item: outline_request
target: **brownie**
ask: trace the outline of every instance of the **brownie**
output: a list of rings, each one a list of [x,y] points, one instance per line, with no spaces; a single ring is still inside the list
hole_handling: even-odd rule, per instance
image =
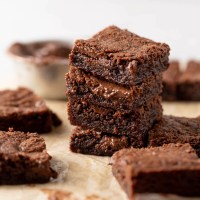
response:
[[[157,75],[153,75],[142,83],[136,86],[126,87],[122,86],[99,79],[95,77],[88,73],[85,73],[84,71],[74,67],[71,67],[69,72],[66,76],[67,88],[67,95],[74,99],[74,98],[78,98],[82,100],[86,100],[90,102],[95,105],[101,106],[107,108],[116,108],[121,111],[126,112],[130,112],[137,107],[141,106],[143,104],[147,101],[151,99],[155,96],[161,94],[162,90],[162,74]]]
[[[155,193],[170,194],[174,194],[182,196],[200,196],[200,160],[197,156],[195,152],[189,144],[169,144],[161,147],[157,147],[137,149],[124,149],[117,152],[113,155],[112,160],[112,170],[114,175],[125,192],[130,200],[134,200],[134,195],[138,193]]]
[[[158,146],[162,146],[163,144],[174,143],[190,143],[190,144],[196,151],[199,157],[200,157],[200,117],[194,118],[179,117],[171,116],[163,116],[163,118],[160,122],[155,124],[153,128],[149,131],[148,136],[149,134],[148,145],[150,146],[154,146],[152,147]]]
[[[146,134],[142,135],[122,135],[111,134],[103,132],[97,132],[91,129],[85,130],[79,127],[76,127],[71,135],[70,148],[72,152],[104,156],[111,156],[115,152],[121,149],[131,147],[138,148],[150,146],[154,147],[159,146],[170,143],[189,143],[194,149],[200,158],[200,117],[194,118],[178,117],[172,116],[168,116],[164,115],[160,121],[156,122],[150,130]]]
[[[150,76],[161,73],[161,72],[165,71],[168,67],[169,45],[162,43],[158,43],[148,39],[139,36],[126,30],[123,30],[115,26],[109,26],[95,35],[91,38],[87,40],[77,40],[74,46],[70,55],[70,65],[91,73],[96,77],[115,83],[129,87],[141,83]]]
[[[6,90],[0,91],[0,130],[7,131],[9,127],[13,127],[15,131],[34,132],[43,133],[50,132],[53,126],[57,126],[61,124],[61,120],[47,107],[44,101],[40,97],[36,96],[33,92],[26,88],[19,88],[15,90]]]
[[[178,80],[177,93],[178,99],[181,100],[199,101],[200,99],[200,63],[195,61],[191,61],[187,63],[187,68],[182,74]]]
[[[101,132],[97,132],[91,129],[85,130],[84,130],[80,127],[76,127],[73,131],[70,140],[70,149],[72,152],[86,154],[101,156],[110,156],[117,151],[121,149],[131,147],[140,148],[146,146],[147,138],[144,134],[142,135],[136,134],[138,135],[130,135],[132,136],[111,134]]]
[[[163,71],[163,91],[162,96],[163,100],[168,101],[173,101],[177,100],[177,83],[179,76],[180,78],[181,73],[179,63],[178,61],[171,61],[169,67],[164,73]]]
[[[129,114],[121,112],[115,109],[109,108],[105,108],[91,104],[86,101],[81,101],[77,98],[73,98],[69,97],[68,112],[68,116],[70,121],[72,125],[80,126],[84,129],[94,129],[95,131],[104,132],[112,134],[125,135],[132,135],[136,134],[143,135],[146,131],[150,129],[154,122],[161,119],[162,115],[162,108],[160,98],[161,97],[157,96],[150,101],[139,107],[135,109]]]
[[[14,132],[11,128],[8,132],[0,131],[0,164],[1,168],[0,173],[0,184],[13,184],[36,183],[41,183],[48,182],[51,178],[55,178],[58,174],[51,168],[50,164],[51,156],[47,153],[44,139],[37,134],[38,133],[34,133]]]

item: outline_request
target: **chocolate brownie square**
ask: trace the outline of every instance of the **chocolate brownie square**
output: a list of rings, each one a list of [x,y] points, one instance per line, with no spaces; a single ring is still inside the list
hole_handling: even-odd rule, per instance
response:
[[[112,160],[112,170],[114,175],[125,192],[130,200],[134,199],[135,194],[140,193],[151,193],[174,194],[184,196],[200,196],[200,160],[197,156],[195,152],[189,144],[169,144],[161,147],[157,147],[137,149],[124,149],[117,152],[113,155]]]
[[[41,183],[48,182],[51,178],[55,178],[58,174],[51,168],[50,164],[51,156],[47,153],[44,139],[35,133],[14,132],[11,128],[8,132],[0,131],[0,164],[1,168],[0,173],[0,184],[14,184],[37,183]]]
[[[132,147],[136,148],[147,147],[147,146],[151,147],[161,146],[165,144],[172,143],[189,143],[194,149],[200,158],[200,117],[194,118],[178,117],[172,116],[168,116],[164,115],[160,121],[156,122],[150,130],[146,134],[142,135],[137,134],[137,135],[122,135],[111,134],[103,132],[97,132],[93,130],[84,130],[79,127],[75,128],[71,136],[70,147],[73,152],[96,155],[107,156],[111,156],[115,152],[121,149],[126,148]]]
[[[168,101],[173,101],[177,100],[177,83],[179,76],[180,78],[181,73],[179,63],[178,61],[171,61],[169,67],[164,73],[163,71],[163,91],[162,96],[163,100]]]
[[[195,61],[190,61],[187,66],[187,68],[182,74],[178,80],[177,93],[178,99],[181,100],[199,101],[200,99],[200,63]]]
[[[127,86],[128,87],[136,85],[143,82],[144,80],[153,75],[158,74],[164,71],[168,68],[168,58],[170,49],[168,45],[163,43],[158,43],[148,39],[139,36],[126,30],[123,30],[115,26],[109,26],[95,35],[91,38],[87,40],[77,40],[74,46],[70,55],[70,65],[76,67],[92,74],[96,77],[121,85]]]
[[[162,91],[162,74],[153,75],[143,82],[135,86],[127,87],[122,86],[99,79],[88,73],[84,72],[84,71],[74,67],[71,67],[69,72],[66,76],[67,88],[67,95],[74,99],[74,98],[78,98],[82,100],[82,101],[86,100],[91,103],[95,105],[101,106],[107,108],[116,108],[120,111],[127,112],[127,113],[140,106],[151,99],[155,96],[160,95]]]
[[[73,131],[71,136],[70,143],[70,148],[72,152],[86,154],[101,156],[110,156],[117,151],[121,149],[131,147],[138,148],[145,147],[147,138],[144,134],[130,135],[132,136],[123,135],[119,135],[100,132],[97,132],[91,129],[84,130],[80,127],[76,127]]]
[[[45,133],[51,131],[53,126],[57,126],[61,124],[61,120],[46,106],[44,100],[34,94],[33,92],[26,88],[19,88],[15,90],[6,90],[0,91],[0,130],[7,131],[11,127],[18,131],[31,132]]]
[[[135,109],[129,114],[121,112],[117,110],[110,108],[105,108],[91,104],[86,101],[81,101],[77,98],[73,98],[69,97],[68,110],[68,116],[70,121],[72,125],[80,126],[84,129],[93,129],[96,131],[108,133],[112,134],[125,135],[143,134],[150,129],[154,122],[161,119],[162,115],[162,108],[160,98],[161,97],[157,96],[150,101],[146,103],[142,106]]]
[[[190,144],[196,151],[196,152],[200,158],[200,117],[194,118],[179,117],[171,116],[163,116],[163,118],[160,122],[156,123],[155,124],[148,134],[149,139],[148,140],[148,145],[153,147],[158,146],[162,146],[163,144],[174,143],[190,143]]]

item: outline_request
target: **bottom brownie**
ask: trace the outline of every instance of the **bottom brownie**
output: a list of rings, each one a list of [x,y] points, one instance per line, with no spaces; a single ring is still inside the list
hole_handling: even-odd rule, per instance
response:
[[[134,200],[135,194],[140,193],[156,193],[171,194],[175,194],[183,196],[200,196],[200,160],[197,156],[195,152],[189,144],[170,144],[160,147],[156,147],[137,149],[124,149],[119,151],[114,154],[111,160],[112,168],[113,173],[119,183],[126,193],[130,200]]]
[[[133,147],[137,148],[149,146],[161,146],[168,143],[189,143],[196,151],[200,158],[200,118],[190,118],[167,116],[163,116],[163,118],[153,126],[145,137],[137,135],[125,136],[121,136],[112,134],[96,132],[93,130],[84,130],[79,127],[75,128],[71,137],[70,147],[73,152],[96,155],[107,156],[111,156],[115,152],[123,148]]]
[[[146,131],[150,129],[155,121],[160,120],[162,116],[162,108],[160,99],[159,95],[153,98],[153,99],[142,106],[135,109],[129,114],[125,113],[109,108],[105,108],[90,104],[88,102],[77,99],[79,98],[73,99],[69,96],[69,102],[68,109],[69,119],[72,125],[80,126],[84,129],[93,129],[96,131],[104,132],[112,134],[121,135],[141,135],[146,133]]]
[[[41,183],[48,182],[52,178],[56,178],[57,174],[50,166],[51,156],[47,153],[44,139],[39,136],[38,134],[34,133],[14,132],[11,128],[9,132],[5,132],[1,131],[0,134],[0,164],[1,168],[0,173],[0,184],[14,184],[37,183]]]
[[[140,135],[134,136],[124,136],[126,135],[121,136],[114,134],[108,134],[97,132],[93,130],[83,130],[79,127],[76,127],[73,132],[71,138],[70,144],[70,148],[72,152],[102,156],[110,156],[115,152],[121,149],[130,147],[131,146],[136,148],[140,148],[145,146],[146,138],[144,135],[138,136]]]

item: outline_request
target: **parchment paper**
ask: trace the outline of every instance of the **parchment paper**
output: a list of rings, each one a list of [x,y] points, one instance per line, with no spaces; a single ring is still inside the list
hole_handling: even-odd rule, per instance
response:
[[[101,157],[93,156],[71,153],[69,150],[69,139],[70,133],[73,128],[69,123],[67,117],[67,103],[64,101],[61,102],[57,101],[47,101],[48,106],[55,112],[56,112],[63,121],[63,125],[61,127],[54,129],[52,133],[42,135],[45,139],[49,154],[53,156],[52,165],[59,173],[58,179],[46,184],[34,185],[6,186],[0,186],[0,200],[45,200],[49,199],[60,200],[127,200],[126,196],[115,179],[112,175],[111,166],[108,165],[110,157]],[[163,103],[164,113],[167,114],[172,114],[178,116],[183,116],[194,117],[200,115],[200,103]],[[184,198],[171,195],[138,195],[135,199],[142,200],[161,200],[168,199],[172,200],[191,199],[191,198]],[[62,192],[62,191],[66,192],[61,196]],[[200,199],[200,198],[192,198],[194,199]]]

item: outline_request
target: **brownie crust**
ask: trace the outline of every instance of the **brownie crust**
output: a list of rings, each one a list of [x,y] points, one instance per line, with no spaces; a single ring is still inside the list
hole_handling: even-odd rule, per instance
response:
[[[188,101],[186,100],[195,101],[199,101],[200,99],[200,63],[194,61],[190,61],[187,66],[187,68],[182,74],[178,80],[177,93],[178,99]]]
[[[46,133],[51,131],[53,126],[58,126],[62,123],[58,116],[54,113],[48,108],[43,100],[28,89],[24,88],[19,88],[15,90],[6,90],[0,91],[0,130],[7,131],[11,127],[18,131],[31,132]]]
[[[103,108],[89,103],[85,101],[81,101],[76,98],[73,99],[69,97],[68,109],[69,119],[72,125],[80,126],[84,129],[93,129],[98,132],[103,132],[112,134],[123,135],[142,135],[146,133],[146,131],[150,129],[154,123],[154,122],[159,121],[162,117],[162,108],[160,99],[159,95],[152,99],[152,100],[140,107],[132,111],[133,112],[128,114],[109,108]]]
[[[88,40],[77,40],[74,46],[70,55],[70,65],[76,67],[85,71],[91,73],[96,77],[99,77],[108,81],[111,82],[129,87],[136,85],[142,82],[146,79],[154,74],[158,74],[166,70],[168,67],[169,45],[162,43],[157,43],[153,41],[139,36],[126,30],[123,30],[115,26],[110,26],[101,31]]]
[[[126,112],[130,112],[134,109],[142,105],[146,102],[151,99],[155,96],[160,95],[162,91],[162,78],[161,74],[156,76],[151,77],[144,82],[139,85],[135,86],[127,87],[120,86],[116,84],[110,83],[101,79],[99,79],[77,68],[71,67],[69,72],[66,76],[67,88],[67,95],[74,99],[74,98],[78,98],[77,97],[83,101],[87,100],[88,101],[95,105],[107,108],[116,108],[120,111]]]
[[[179,66],[179,62],[177,61],[171,61],[169,67],[164,73],[163,71],[163,88],[162,99],[166,101],[173,101],[177,100],[177,82],[181,74],[180,68]]]
[[[121,186],[124,190],[128,196],[130,200],[133,200],[136,193],[152,193],[175,194],[183,196],[200,196],[200,190],[199,192],[200,184],[199,180],[200,176],[200,160],[197,156],[195,152],[189,144],[169,144],[161,147],[157,147],[137,149],[124,149],[117,152],[113,155],[112,160],[112,168],[113,174],[116,178]]]
[[[15,132],[11,128],[9,132],[0,131],[0,163],[1,167],[0,176],[0,184],[13,184],[36,183],[41,183],[48,182],[51,178],[55,178],[58,174],[51,168],[50,164],[51,156],[47,153],[44,139],[39,136],[38,134],[34,133]]]

